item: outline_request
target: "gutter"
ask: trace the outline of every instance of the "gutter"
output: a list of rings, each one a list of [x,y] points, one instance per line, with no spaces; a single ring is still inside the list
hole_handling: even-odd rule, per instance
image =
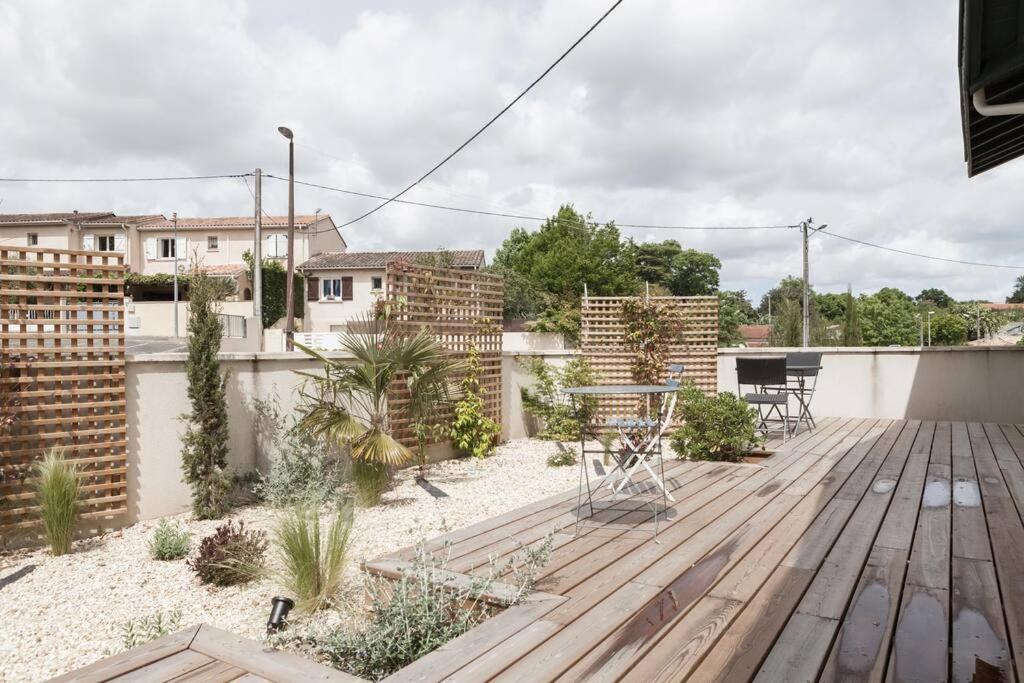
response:
[[[985,93],[985,88],[981,87],[973,93],[973,104],[977,112],[983,116],[1008,116],[1024,114],[1024,102],[1018,102],[999,104],[988,104]]]

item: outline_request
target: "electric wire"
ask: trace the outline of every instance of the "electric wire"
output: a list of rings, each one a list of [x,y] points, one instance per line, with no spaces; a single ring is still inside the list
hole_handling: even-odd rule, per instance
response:
[[[151,182],[197,180],[226,179],[243,178],[254,174],[251,172],[240,174],[224,174],[177,176],[147,177],[84,178],[0,178],[0,182],[11,183],[94,183],[117,182]]]
[[[557,66],[579,45],[624,1],[616,0],[608,10],[594,23],[533,81],[521,92],[480,128],[439,162],[407,187],[372,209],[337,226],[340,229],[358,222],[375,213],[401,197],[442,167],[483,133],[526,95]]]
[[[1024,270],[1024,266],[1004,264],[998,264],[950,258],[920,253],[882,245],[836,233],[832,231],[817,231],[813,234],[821,234],[865,246],[909,256],[931,260],[970,266],[1017,270]]]

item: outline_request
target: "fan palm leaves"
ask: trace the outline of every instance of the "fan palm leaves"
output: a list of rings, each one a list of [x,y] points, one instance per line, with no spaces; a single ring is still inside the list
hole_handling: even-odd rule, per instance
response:
[[[341,346],[349,357],[337,359],[327,357],[296,342],[297,347],[323,364],[322,373],[304,373],[309,379],[303,391],[304,407],[298,426],[314,436],[340,446],[351,446],[352,458],[389,466],[400,466],[412,458],[412,452],[393,437],[388,406],[388,392],[396,382],[404,383],[409,393],[407,409],[414,420],[430,416],[439,405],[450,400],[453,391],[452,376],[460,368],[429,330],[423,329],[413,334],[407,333],[392,321],[365,319],[356,326],[358,333],[348,332],[341,335]]]

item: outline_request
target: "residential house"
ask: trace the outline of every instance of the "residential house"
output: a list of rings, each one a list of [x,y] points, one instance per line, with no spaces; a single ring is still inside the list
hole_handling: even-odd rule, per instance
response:
[[[319,333],[342,332],[348,330],[348,323],[358,319],[373,309],[377,300],[383,296],[386,265],[393,261],[404,261],[412,263],[437,257],[438,251],[400,251],[354,252],[323,252],[302,263],[300,269],[306,277],[306,300],[303,325],[304,332]],[[483,250],[457,250],[443,253],[451,256],[451,267],[456,269],[479,270],[486,265]]]

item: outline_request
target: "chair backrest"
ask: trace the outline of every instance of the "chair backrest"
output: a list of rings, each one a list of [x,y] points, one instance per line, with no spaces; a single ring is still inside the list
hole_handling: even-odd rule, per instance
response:
[[[816,352],[788,352],[786,355],[786,362],[788,366],[820,367],[823,353],[819,351]],[[817,374],[819,370],[807,370],[802,373],[806,376],[813,376]]]
[[[674,363],[668,365],[668,377],[671,379],[680,379],[684,372],[684,367],[682,364]]]
[[[785,385],[787,380],[786,370],[787,360],[785,356],[766,356],[762,357],[736,357],[737,380],[739,385]]]

